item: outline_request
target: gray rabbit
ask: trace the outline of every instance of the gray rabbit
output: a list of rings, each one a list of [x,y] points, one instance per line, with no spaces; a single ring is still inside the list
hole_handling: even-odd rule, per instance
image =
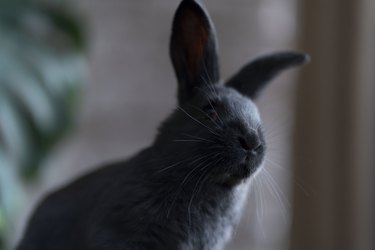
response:
[[[31,218],[17,250],[200,250],[216,250],[223,249],[226,242],[230,239],[233,226],[239,222],[241,211],[251,179],[262,165],[266,148],[261,121],[257,108],[252,101],[263,87],[279,72],[290,67],[304,64],[307,60],[307,56],[301,53],[291,52],[276,53],[257,58],[248,64],[224,84],[220,84],[216,39],[214,28],[208,15],[202,6],[194,0],[183,0],[178,8],[174,18],[170,46],[170,54],[178,82],[178,106],[160,127],[154,143],[126,161],[105,166],[94,172],[82,177],[65,187],[51,194],[43,200]]]

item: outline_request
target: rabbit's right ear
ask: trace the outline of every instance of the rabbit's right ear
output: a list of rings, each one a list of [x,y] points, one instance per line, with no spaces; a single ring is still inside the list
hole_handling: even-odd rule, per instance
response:
[[[178,82],[178,99],[180,104],[184,102],[190,98],[195,90],[204,85],[217,83],[219,79],[216,38],[214,28],[208,15],[201,5],[194,0],[183,0],[176,12],[173,23],[170,45],[170,55]]]
[[[289,68],[306,64],[309,60],[309,56],[303,53],[290,51],[285,52],[280,52],[262,56],[257,58],[246,65],[226,83],[226,86],[230,87],[235,89],[241,93],[253,99],[257,97],[259,93],[267,84],[271,80],[281,72]]]

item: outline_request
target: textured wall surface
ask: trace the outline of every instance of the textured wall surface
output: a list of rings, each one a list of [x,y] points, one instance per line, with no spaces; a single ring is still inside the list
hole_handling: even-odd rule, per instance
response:
[[[168,114],[176,104],[175,98],[176,84],[168,54],[168,47],[172,17],[179,1],[161,0],[144,1],[116,0],[78,0],[80,8],[86,18],[91,42],[89,61],[90,78],[88,80],[77,130],[59,148],[47,163],[49,167],[43,177],[41,185],[31,190],[28,208],[19,224],[20,231],[28,214],[38,200],[48,191],[70,181],[79,175],[102,163],[125,158],[150,143],[154,136],[158,125]],[[265,125],[269,148],[266,164],[266,168],[276,181],[283,195],[275,195],[276,184],[270,184],[270,177],[262,172],[249,195],[249,201],[243,216],[242,224],[238,228],[235,238],[228,249],[234,250],[257,249],[283,249],[286,242],[289,223],[288,216],[288,149],[290,140],[289,131],[292,115],[290,100],[293,94],[292,73],[289,72],[275,80],[258,102]],[[211,15],[217,29],[223,79],[227,78],[251,58],[261,53],[291,48],[295,33],[294,0],[205,0],[205,4]]]

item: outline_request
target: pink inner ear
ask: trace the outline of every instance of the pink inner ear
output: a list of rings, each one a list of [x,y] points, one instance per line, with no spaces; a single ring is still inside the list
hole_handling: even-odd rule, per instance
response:
[[[190,78],[194,79],[198,77],[199,69],[204,59],[204,55],[205,49],[207,45],[209,36],[209,32],[207,24],[207,21],[202,18],[199,14],[192,11],[187,11],[181,16],[180,29],[181,39],[179,42],[181,43],[184,54],[185,59],[190,74]]]

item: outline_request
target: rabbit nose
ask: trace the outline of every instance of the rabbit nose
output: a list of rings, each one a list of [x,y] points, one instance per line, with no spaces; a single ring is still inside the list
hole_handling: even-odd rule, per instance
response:
[[[238,136],[238,140],[240,145],[242,148],[243,149],[252,155],[257,155],[263,151],[263,145],[259,139],[257,135],[249,134],[251,135],[242,136]]]

